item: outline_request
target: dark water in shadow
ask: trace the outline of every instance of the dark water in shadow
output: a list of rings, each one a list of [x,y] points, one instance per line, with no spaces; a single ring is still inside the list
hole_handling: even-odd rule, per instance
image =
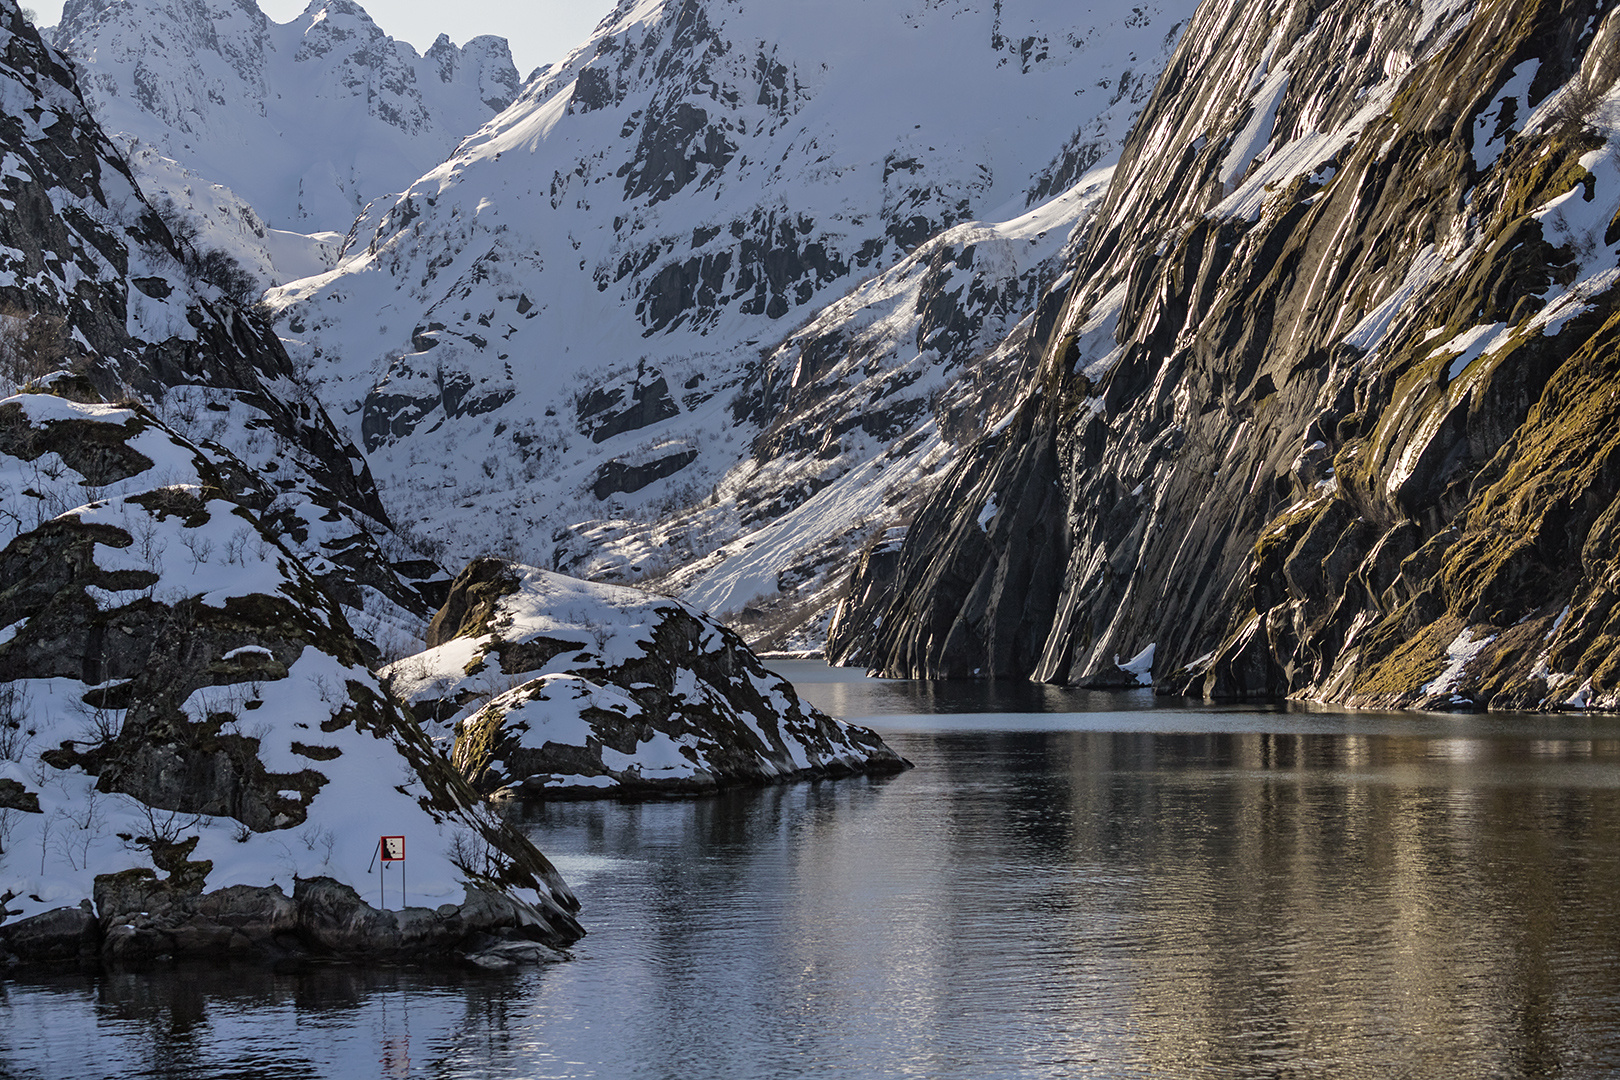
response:
[[[1167,709],[1148,694],[1078,695],[1039,687],[856,683],[812,665],[782,665],[805,693],[837,714],[868,717],[918,768],[899,777],[786,787],[676,803],[530,805],[517,815],[581,893],[589,931],[571,963],[514,975],[318,967],[278,975],[258,970],[0,983],[0,1076],[857,1077],[1596,1077],[1620,1074],[1620,721],[1613,718],[1420,718],[1292,711]]]

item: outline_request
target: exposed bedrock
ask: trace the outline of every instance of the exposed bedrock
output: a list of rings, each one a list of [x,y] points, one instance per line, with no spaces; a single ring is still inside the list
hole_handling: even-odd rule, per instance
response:
[[[1600,104],[1617,76],[1608,42],[1620,24],[1598,4],[1501,1],[1426,22],[1416,3],[1203,5],[1133,134],[1044,356],[1044,373],[1013,424],[966,455],[911,528],[890,586],[857,580],[828,652],[898,675],[1026,677],[1091,685],[1120,682],[1122,663],[1152,646],[1159,691],[1225,700],[1286,695],[1376,707],[1547,709],[1620,705],[1614,533],[1620,515],[1613,398],[1620,330],[1613,275],[1620,239],[1620,162]]]

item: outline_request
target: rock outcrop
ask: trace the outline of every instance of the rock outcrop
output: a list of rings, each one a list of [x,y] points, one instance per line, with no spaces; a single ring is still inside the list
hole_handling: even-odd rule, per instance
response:
[[[191,272],[172,233],[139,191],[127,163],[91,116],[71,70],[12,5],[1,5],[0,140],[17,165],[0,179],[6,209],[0,213],[0,394],[53,371],[70,367],[106,398],[140,397],[162,424],[211,454],[233,496],[276,518],[276,530],[345,606],[369,651],[390,651],[420,637],[421,625],[442,600],[446,577],[393,534],[362,453],[340,435],[270,329]]]
[[[767,670],[734,633],[676,601],[621,587],[597,585],[492,559],[478,559],[459,575],[429,634],[430,650],[384,669],[393,688],[451,749],[456,767],[479,792],[554,798],[637,797],[711,792],[722,787],[899,771],[908,766],[874,732],[829,718],[799,699],[790,684]]]
[[[551,866],[522,835],[479,808],[479,799],[361,662],[363,651],[341,608],[278,535],[276,516],[235,495],[223,476],[252,477],[240,462],[228,470],[139,408],[30,393],[0,401],[0,474],[5,542],[0,561],[0,946],[24,960],[65,959],[74,934],[93,938],[99,959],[124,961],[219,951],[265,954],[412,955],[436,951],[483,952],[499,939],[564,945],[578,936],[577,902]],[[375,858],[381,835],[407,836],[410,874],[407,899],[432,901],[432,909],[373,910],[353,890],[393,884]],[[94,896],[96,927],[85,932],[78,917],[53,910]],[[59,378],[55,388],[88,397],[87,387]]]
[[[842,614],[835,653],[895,674],[1016,676],[1088,684],[1121,681],[1124,663],[1152,645],[1160,690],[1218,699],[1284,695],[1376,707],[1547,709],[1620,705],[1611,535],[1618,489],[1611,475],[1620,158],[1616,153],[1614,15],[1601,4],[1489,1],[1437,7],[1375,0],[1320,10],[1299,4],[1266,9],[1219,1],[1204,3],[1136,127],[1061,303],[1039,376],[1014,420],[965,458],[913,525],[891,584]]]

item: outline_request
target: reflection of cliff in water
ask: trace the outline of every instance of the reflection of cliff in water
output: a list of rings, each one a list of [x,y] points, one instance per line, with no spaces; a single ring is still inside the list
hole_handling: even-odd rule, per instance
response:
[[[0,1048],[0,1075],[25,1074],[49,1052],[50,1074],[160,1075],[180,1062],[271,1077],[369,1075],[407,1063],[408,1075],[787,1075],[783,1062],[814,1063],[816,1074],[857,1077],[1292,1076],[1450,1080],[1460,1076],[1611,1076],[1620,1064],[1620,730],[1614,718],[1436,718],[1202,713],[1157,717],[1160,722],[1231,723],[1238,731],[915,730],[963,716],[897,718],[884,737],[918,766],[899,776],[786,786],[665,802],[512,805],[511,817],[545,846],[582,899],[590,930],[571,962],[520,975],[308,967],[286,972],[164,972],[6,985],[12,1044]],[[1319,725],[1313,733],[1265,734],[1276,723]],[[1019,722],[1065,725],[1074,717],[1042,713]]]
[[[995,735],[1005,762],[1007,858],[1037,861],[1066,857],[1099,885],[1079,888],[1046,914],[1066,923],[1073,957],[1098,947],[1095,906],[1117,914],[1118,986],[1129,987],[1137,1053],[1151,1061],[1197,1063],[1208,1075],[1249,1074],[1266,1061],[1355,1063],[1372,1074],[1438,1075],[1464,1061],[1479,1074],[1544,1075],[1580,1062],[1597,1035],[1610,1056],[1620,1050],[1620,966],[1620,739],[1441,738],[1263,734],[1141,735]],[[1043,757],[1054,765],[1046,780],[1028,766]]]

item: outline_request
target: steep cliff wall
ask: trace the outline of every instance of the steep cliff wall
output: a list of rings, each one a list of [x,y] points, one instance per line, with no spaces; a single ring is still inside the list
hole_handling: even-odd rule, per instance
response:
[[[1023,676],[1095,684],[1135,680],[1129,660],[1150,654],[1160,689],[1219,698],[1280,694],[1375,705],[1542,707],[1618,703],[1612,618],[1616,464],[1611,460],[1620,162],[1613,150],[1617,20],[1605,3],[1204,4],[1132,134],[1046,347],[1042,377],[1014,419],[963,462],[920,516],[888,581],[857,583],[866,601],[843,612],[830,651],[899,674]]]

